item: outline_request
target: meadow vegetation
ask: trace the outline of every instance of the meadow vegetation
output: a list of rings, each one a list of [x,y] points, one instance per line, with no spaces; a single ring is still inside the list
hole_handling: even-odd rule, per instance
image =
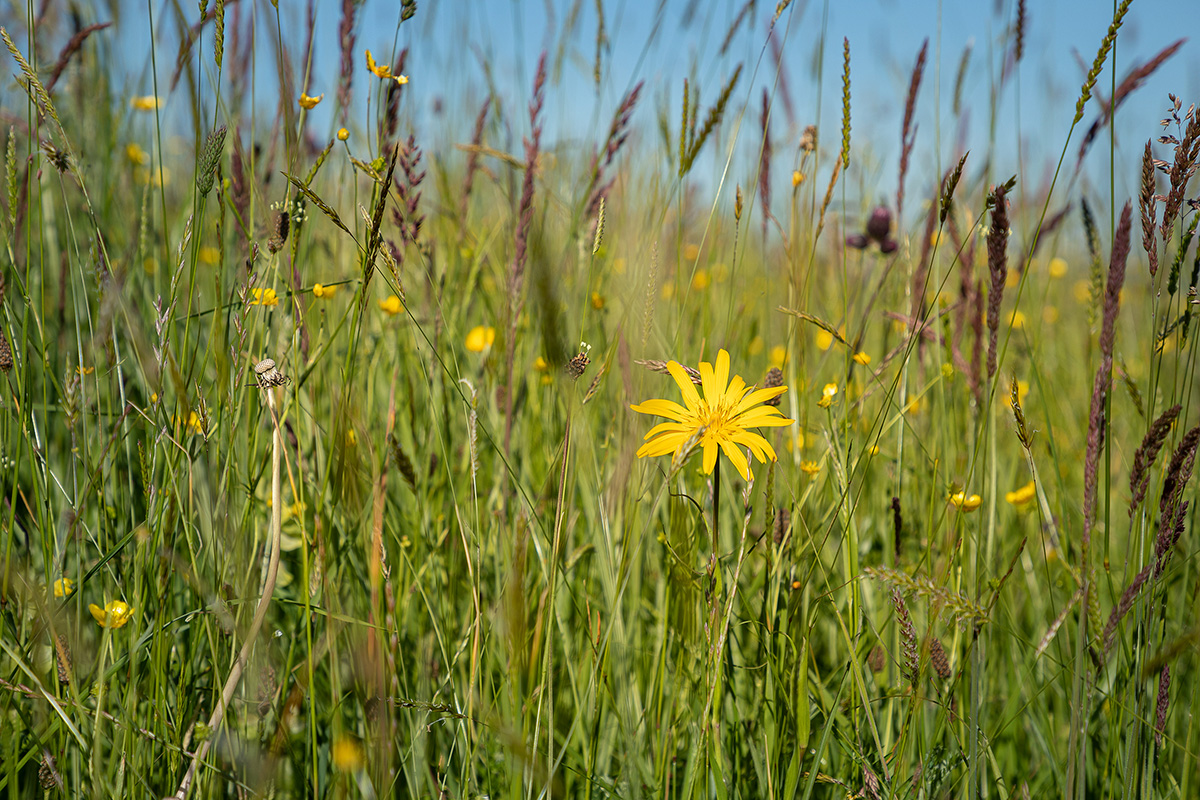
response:
[[[1153,72],[1171,70],[1179,42],[1149,60],[1115,63],[1113,49],[1134,9],[1122,1],[1085,77],[1054,174],[999,174],[994,158],[939,140],[936,169],[918,162],[918,97],[932,91],[929,43],[914,42],[893,196],[880,203],[871,153],[896,137],[854,114],[855,36],[830,29],[818,86],[843,98],[841,118],[818,120],[785,96],[786,34],[799,7],[748,2],[714,18],[728,26],[717,83],[624,87],[582,147],[546,133],[563,54],[542,53],[521,99],[489,92],[421,128],[412,113],[421,73],[402,45],[425,9],[397,3],[390,51],[364,29],[364,7],[345,0],[338,30],[285,29],[272,2],[153,6],[181,31],[179,52],[157,49],[145,94],[125,95],[104,64],[116,42],[107,5],[33,4],[5,21],[4,187],[0,194],[0,795],[7,797],[542,797],[1191,798],[1200,794],[1195,458],[1198,444],[1196,184],[1200,123],[1187,98],[1164,98],[1165,120],[1145,119],[1143,159],[1112,166],[1141,187],[1135,198],[1086,177],[1089,157],[1115,154],[1111,113]],[[1020,0],[1003,5],[999,40],[937,83],[994,128],[999,97],[1018,95],[1028,9]],[[609,74],[605,3],[577,3],[561,25],[595,25],[595,83]],[[962,96],[962,72],[973,59],[991,59],[991,98]],[[340,50],[338,74],[312,73],[315,46]],[[252,56],[277,74],[277,90],[256,90]],[[729,41],[753,42],[754,59],[727,56]],[[191,117],[165,119],[168,98]]]

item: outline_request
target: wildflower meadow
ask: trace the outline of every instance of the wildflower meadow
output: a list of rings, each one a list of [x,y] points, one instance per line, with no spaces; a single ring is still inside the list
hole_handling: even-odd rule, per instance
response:
[[[1195,9],[1176,3],[997,0],[993,3],[744,1],[224,0],[154,3],[44,0],[0,8],[0,149],[0,798],[964,798],[1200,798],[1200,579],[1197,516],[1200,158]]]

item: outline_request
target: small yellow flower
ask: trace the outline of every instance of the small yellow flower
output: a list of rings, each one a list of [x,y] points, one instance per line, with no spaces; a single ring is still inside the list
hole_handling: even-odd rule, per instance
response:
[[[1005,498],[1007,502],[1019,509],[1025,508],[1036,495],[1036,487],[1034,482],[1031,481],[1024,486],[1012,491],[1006,492]]]
[[[310,110],[312,109],[323,100],[324,93],[314,97],[302,93],[298,99],[298,103],[303,109]]]
[[[315,298],[322,299],[331,299],[335,294],[337,289],[337,285],[328,286],[318,283],[313,286],[312,291]]]
[[[394,316],[400,313],[403,309],[402,303],[398,296],[393,294],[388,296],[386,299],[378,301],[379,308],[390,315]]]
[[[605,298],[598,292],[592,292],[590,299],[591,304],[594,309],[599,310],[603,309],[605,306]]]
[[[89,604],[89,611],[94,618],[101,626],[106,628],[117,629],[125,625],[132,616],[132,608],[122,600],[113,600],[107,602],[103,608],[95,604]]]
[[[549,368],[549,364],[542,356],[538,356],[534,362],[534,369],[538,372],[547,372]]]
[[[1049,275],[1053,278],[1062,278],[1067,274],[1068,266],[1066,260],[1060,257],[1055,257],[1050,260],[1048,267]]]
[[[700,253],[700,248],[698,244],[690,243],[684,247],[684,257],[686,261],[692,262],[696,261]]]
[[[902,409],[902,413],[909,414],[914,414],[920,412],[922,405],[920,396],[914,398]]]
[[[1072,293],[1075,300],[1080,303],[1088,303],[1091,299],[1091,285],[1089,281],[1081,279],[1074,283],[1072,289]]]
[[[252,297],[248,305],[256,305],[272,307],[278,305],[279,299],[273,288],[266,288],[256,287],[251,289]]]
[[[465,341],[465,345],[466,349],[472,352],[480,353],[491,347],[494,342],[496,334],[493,327],[476,326],[468,334]]]
[[[836,383],[827,383],[822,390],[822,397],[817,403],[820,408],[829,408],[833,401],[834,396],[838,393],[838,387]]]
[[[955,373],[955,368],[951,362],[944,362],[941,366],[941,373],[944,379],[951,380]]]
[[[805,179],[805,175],[799,170],[794,170],[792,174],[792,184],[793,188],[798,187]]]
[[[708,272],[703,269],[698,269],[693,276],[691,283],[691,288],[698,291],[703,290],[709,287],[711,283],[711,279]]]
[[[363,767],[363,751],[361,746],[355,739],[344,737],[335,741],[331,749],[331,759],[335,769],[345,772],[353,772]]]
[[[161,105],[160,100],[154,95],[149,95],[131,98],[130,104],[133,109],[141,111],[152,111],[158,109]]]
[[[149,163],[149,154],[136,143],[131,143],[126,146],[125,151],[126,157],[129,162],[136,166],[144,166]]]
[[[347,429],[345,439],[346,447],[351,448],[355,447],[357,443],[357,436],[356,431],[352,428]]]
[[[87,367],[81,366],[77,368],[77,373],[81,376],[86,376],[94,372],[94,367]]]
[[[940,231],[934,230],[930,235],[930,246],[934,248],[938,247],[940,243],[941,235]]]
[[[404,85],[408,84],[409,80],[408,76],[404,75],[397,75],[392,77],[398,85]]]
[[[763,352],[765,345],[765,343],[762,336],[755,336],[748,345],[748,354],[752,356],[756,356]]]
[[[1026,317],[1024,313],[1018,310],[1014,310],[1010,316],[1010,323],[1013,329],[1023,329],[1026,322]]]
[[[814,477],[819,473],[820,469],[819,463],[815,461],[801,461],[800,465],[800,469],[810,477]]]
[[[788,354],[786,348],[780,345],[776,345],[770,350],[769,361],[772,366],[782,369],[786,364],[788,360]]]
[[[1014,288],[1019,284],[1021,277],[1021,273],[1011,269],[1006,275],[1005,286],[1007,288]]]
[[[381,65],[376,63],[369,50],[365,50],[366,58],[367,68],[378,77],[382,79],[389,79],[393,77],[390,67],[386,65]]]
[[[870,355],[863,351],[859,351],[852,356],[853,360],[860,365],[866,366],[870,364],[871,360]]]
[[[203,434],[203,423],[196,411],[190,411],[186,426],[195,434]]]
[[[150,396],[150,402],[153,404],[158,402],[159,396],[157,392],[153,392]]]
[[[660,289],[660,297],[664,300],[668,300],[672,298],[675,292],[675,286],[673,282],[665,282]]]
[[[220,248],[211,246],[202,246],[199,250],[199,260],[208,265],[219,265],[221,257],[221,252]]]
[[[965,492],[960,490],[950,495],[949,502],[967,513],[973,512],[979,508],[982,502],[980,495],[976,494],[967,495]]]
[[[826,351],[832,346],[834,339],[833,333],[823,329],[818,329],[815,338],[816,345],[820,351]]]
[[[349,131],[343,127],[338,130],[336,135],[338,140],[344,142],[348,140],[349,136]]]
[[[75,583],[72,579],[63,577],[53,583],[53,592],[55,597],[63,598],[68,597],[74,592]]]
[[[867,448],[867,453],[872,456],[878,455],[880,449],[878,445],[873,445]]]

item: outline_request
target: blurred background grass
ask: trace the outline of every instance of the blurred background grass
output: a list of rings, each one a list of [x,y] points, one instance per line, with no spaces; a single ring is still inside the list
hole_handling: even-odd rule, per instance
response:
[[[3,328],[10,355],[0,420],[5,505],[0,520],[0,787],[12,796],[165,796],[176,792],[200,743],[211,743],[190,793],[206,796],[866,796],[870,797],[1193,796],[1198,775],[1192,462],[1195,450],[1194,209],[1182,204],[1150,275],[1140,208],[1167,217],[1172,186],[1191,197],[1186,45],[1154,63],[1169,37],[1130,57],[1124,42],[1148,11],[1118,9],[1117,50],[1097,56],[1094,94],[1074,126],[1071,106],[1111,17],[1097,22],[1067,99],[1042,91],[1046,40],[1063,60],[1073,46],[1018,2],[993,7],[967,55],[937,37],[937,8],[889,60],[862,30],[804,5],[745,3],[715,10],[668,2],[654,11],[580,2],[532,23],[514,9],[271,3],[160,7],[6,10],[12,83],[6,89]],[[779,463],[757,466],[753,483],[634,455],[651,423],[628,409],[649,397],[679,398],[673,381],[640,361],[712,362],[721,347],[749,385],[779,369],[790,428],[766,430]],[[283,449],[280,577],[228,713],[208,727],[264,591],[272,532],[271,416],[252,367],[270,357],[291,381],[276,392]],[[1104,382],[1104,298],[1121,207],[1134,197],[1133,248],[1122,289],[1111,386]],[[1142,144],[1166,133],[1151,149],[1168,167],[1140,207]],[[1001,228],[985,200],[1014,173]],[[986,370],[989,320],[998,329],[996,374]],[[1182,92],[1178,118],[1160,127],[1170,90]],[[486,39],[509,11],[520,36]],[[1006,270],[984,240],[996,228]],[[625,54],[652,53],[656,71]],[[1178,403],[1174,424],[1151,424]]]

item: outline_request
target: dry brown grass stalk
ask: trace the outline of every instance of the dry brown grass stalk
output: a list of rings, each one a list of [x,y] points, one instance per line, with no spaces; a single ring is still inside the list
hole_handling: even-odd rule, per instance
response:
[[[905,104],[905,109],[902,126],[901,149],[899,168],[899,175],[896,198],[896,218],[902,225],[903,217],[904,185],[912,150],[915,143],[916,129],[913,125],[916,103],[926,62],[929,41],[927,37],[922,44],[912,71]]]
[[[987,376],[989,380],[995,375],[997,368],[997,351],[1001,304],[1006,283],[1008,267],[1006,250],[1009,233],[1009,223],[1007,211],[1007,185],[999,185],[994,188],[991,196],[992,204],[992,224],[987,236],[988,258],[990,281],[988,296],[987,318],[988,336]]]

